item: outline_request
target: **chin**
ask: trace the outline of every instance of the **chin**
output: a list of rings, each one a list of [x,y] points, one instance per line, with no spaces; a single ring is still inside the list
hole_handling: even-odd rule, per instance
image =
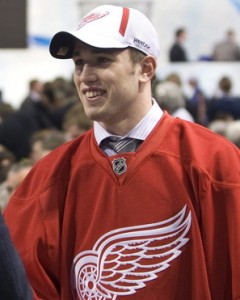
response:
[[[93,121],[98,121],[100,122],[102,118],[101,119],[101,114],[100,114],[96,112],[90,111],[86,111],[85,113],[88,118]]]

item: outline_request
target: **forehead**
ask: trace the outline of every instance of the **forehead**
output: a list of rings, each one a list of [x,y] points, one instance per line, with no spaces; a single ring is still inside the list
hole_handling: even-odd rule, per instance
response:
[[[74,47],[73,54],[72,56],[78,56],[84,53],[97,54],[119,54],[125,51],[126,49],[127,48],[122,49],[110,48],[100,48],[94,47],[77,40]]]

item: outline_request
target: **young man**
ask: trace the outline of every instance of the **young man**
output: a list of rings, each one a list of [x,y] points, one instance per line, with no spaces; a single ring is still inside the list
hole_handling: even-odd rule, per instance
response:
[[[59,32],[51,40],[50,51],[55,58],[72,58],[75,66],[74,77],[76,87],[86,113],[94,122],[93,129],[53,151],[37,163],[10,201],[5,211],[5,216],[15,243],[24,261],[30,281],[35,292],[35,299],[64,300],[76,299],[153,300],[181,300],[240,299],[240,259],[240,190],[239,151],[234,145],[199,125],[174,118],[162,111],[151,96],[151,82],[156,72],[159,49],[157,34],[149,20],[137,10],[107,5],[98,7],[84,17],[75,32]],[[130,138],[137,139],[135,144]]]

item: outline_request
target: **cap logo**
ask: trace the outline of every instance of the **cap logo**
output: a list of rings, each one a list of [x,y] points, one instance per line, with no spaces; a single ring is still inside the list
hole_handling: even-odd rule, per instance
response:
[[[58,56],[64,56],[62,57],[66,56],[69,50],[69,47],[63,47],[65,46],[61,47],[60,47],[57,53]]]
[[[134,38],[134,44],[139,48],[145,49],[148,50],[150,49],[150,46],[145,42],[137,38]]]
[[[81,29],[82,27],[88,23],[89,23],[96,20],[100,19],[105,16],[109,14],[109,12],[107,11],[103,13],[96,13],[98,12],[88,14],[88,15],[82,18],[80,24],[78,26],[77,30]]]

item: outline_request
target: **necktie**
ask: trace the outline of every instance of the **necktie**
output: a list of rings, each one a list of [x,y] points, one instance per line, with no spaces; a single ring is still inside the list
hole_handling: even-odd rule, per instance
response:
[[[108,148],[114,150],[117,154],[127,152],[132,152],[136,151],[137,147],[141,144],[142,141],[138,139],[130,138],[128,137],[123,139],[115,137],[109,137],[105,139],[104,139],[101,144],[102,149],[104,150]]]

